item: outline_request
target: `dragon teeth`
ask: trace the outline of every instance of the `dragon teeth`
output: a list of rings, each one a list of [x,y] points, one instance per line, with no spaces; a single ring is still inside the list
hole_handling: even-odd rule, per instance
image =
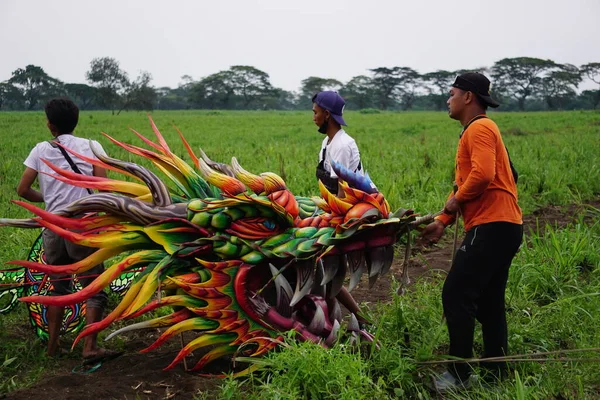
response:
[[[340,257],[335,255],[333,256],[327,256],[322,258],[322,262],[324,266],[324,275],[320,285],[325,285],[331,281],[336,274],[340,265]]]
[[[393,261],[393,248],[390,250],[386,250],[386,247],[377,247],[370,250],[366,255],[366,261],[369,279],[369,288],[372,288],[374,284],[377,280],[379,276],[382,272],[387,263],[390,255]],[[391,267],[391,259],[390,262]]]
[[[326,292],[326,286],[318,283],[322,282],[323,278],[325,274],[324,269],[323,262],[320,258],[316,267],[315,278],[313,284],[311,293],[318,296],[325,298]]]
[[[340,328],[340,324],[338,320],[334,320],[332,329],[325,341],[326,346],[332,346],[335,342],[337,338],[337,334]]]
[[[365,253],[362,251],[354,251],[345,255],[347,264],[349,269],[351,273],[348,291],[352,291],[358,284],[364,271],[365,261]]]
[[[357,319],[355,314],[351,312],[350,317],[350,321],[348,324],[347,330],[353,332],[357,332],[360,330],[360,326]]]
[[[272,274],[275,278],[275,282],[277,298],[277,304],[276,309],[279,314],[285,317],[290,317],[292,314],[292,308],[290,305],[290,300],[294,293],[288,281],[278,269],[269,263],[269,267]]]
[[[307,328],[312,333],[319,335],[322,333],[326,323],[324,310],[321,306],[317,305],[315,313],[313,318],[310,324]]]
[[[309,293],[312,287],[315,280],[315,271],[312,262],[309,260],[305,260],[297,263],[296,268],[297,275],[296,288],[292,299],[290,303],[290,307],[296,305],[303,297]]]
[[[329,298],[333,298],[338,294],[341,289],[343,285],[346,273],[346,265],[343,256],[338,256],[338,267],[336,273],[331,282],[331,286],[328,292]]]
[[[394,249],[392,245],[389,245],[384,247],[384,264],[381,273],[382,275],[387,273],[390,269],[394,258]]]
[[[332,305],[330,308],[331,308],[331,310],[329,314],[330,320],[333,320],[335,326],[335,322],[342,321],[342,315],[341,308],[337,299],[334,298],[330,300]]]
[[[384,265],[385,255],[385,251],[383,247],[377,247],[370,250],[368,254],[367,261],[367,265],[370,266],[369,271],[369,276],[370,278],[380,274]]]

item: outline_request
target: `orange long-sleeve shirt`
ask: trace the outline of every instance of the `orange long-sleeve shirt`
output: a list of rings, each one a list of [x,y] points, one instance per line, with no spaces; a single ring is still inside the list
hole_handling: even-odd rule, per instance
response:
[[[456,157],[456,165],[455,178],[458,189],[454,195],[459,204],[467,232],[474,226],[492,222],[508,222],[522,225],[522,212],[517,203],[517,190],[510,166],[509,158],[497,125],[490,118],[481,118],[472,122],[463,133],[459,142]],[[453,222],[454,216],[443,214],[435,218],[447,225]]]

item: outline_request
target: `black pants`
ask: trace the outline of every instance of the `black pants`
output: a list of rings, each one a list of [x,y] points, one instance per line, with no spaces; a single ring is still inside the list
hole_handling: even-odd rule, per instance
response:
[[[475,318],[482,324],[484,351],[483,357],[504,356],[508,350],[505,308],[505,291],[510,265],[521,243],[523,234],[522,225],[503,222],[495,222],[480,225],[469,230],[456,255],[444,285],[442,295],[443,307],[448,327],[450,342],[449,355],[467,359],[473,356],[473,343]],[[464,381],[470,376],[470,365],[463,363],[455,363],[450,366],[449,371],[459,379]],[[500,362],[481,366],[493,368],[497,374],[506,366]]]

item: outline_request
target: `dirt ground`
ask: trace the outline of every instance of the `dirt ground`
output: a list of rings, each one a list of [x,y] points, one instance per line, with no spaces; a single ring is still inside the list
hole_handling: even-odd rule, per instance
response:
[[[92,399],[191,399],[195,396],[213,398],[218,387],[221,383],[220,379],[200,376],[186,373],[182,364],[169,371],[161,370],[171,362],[181,347],[177,340],[171,340],[157,350],[144,354],[137,352],[152,343],[158,336],[158,330],[140,334],[134,339],[126,343],[126,354],[116,359],[105,362],[97,371],[90,373],[81,373],[71,372],[81,364],[78,359],[65,359],[60,361],[51,375],[38,382],[30,388],[22,389],[0,397],[6,399],[23,400],[42,397],[59,400]],[[413,283],[428,276],[433,271],[449,269],[452,255],[452,229],[438,246],[423,250],[416,249],[409,263],[408,275]],[[543,230],[546,224],[562,227],[571,222],[582,209],[576,206],[558,207],[551,206],[536,211],[524,219],[525,232]],[[352,293],[357,301],[371,303],[390,300],[392,295],[391,290],[391,278],[381,277],[370,290],[364,276],[363,281]],[[205,373],[217,373],[230,368],[229,361],[215,362]],[[390,273],[400,281],[403,257],[396,257]],[[600,208],[600,199],[589,203],[596,208]],[[188,333],[187,342],[193,337],[193,333]],[[189,364],[193,365],[194,360],[190,357]]]

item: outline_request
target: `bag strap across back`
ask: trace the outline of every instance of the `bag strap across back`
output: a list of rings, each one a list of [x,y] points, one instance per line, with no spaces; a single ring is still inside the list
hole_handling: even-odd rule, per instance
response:
[[[52,140],[47,142],[54,148],[58,148],[74,172],[81,175],[84,175],[77,166],[72,159],[66,150],[55,141]],[[86,188],[89,194],[93,194],[92,190],[88,188]]]

